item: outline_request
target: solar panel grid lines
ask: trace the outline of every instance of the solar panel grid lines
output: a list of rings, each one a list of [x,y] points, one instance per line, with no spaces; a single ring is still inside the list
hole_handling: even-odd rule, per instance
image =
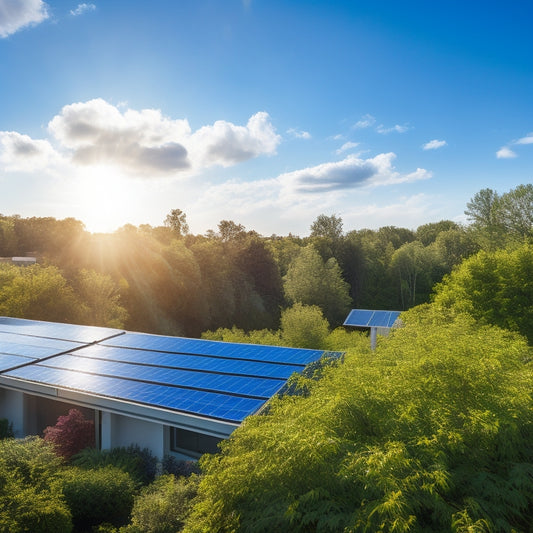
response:
[[[194,390],[213,391],[238,396],[253,397],[265,400],[271,397],[284,384],[285,380],[278,380],[200,373],[192,371],[186,371],[153,367],[141,367],[124,363],[118,363],[107,361],[97,361],[65,355],[61,355],[38,365],[48,368],[53,368],[98,376],[114,377],[131,381],[144,382]]]
[[[382,327],[391,328],[400,314],[400,311],[369,310],[363,309],[352,309],[344,323],[345,326],[364,327]]]
[[[239,360],[208,356],[177,353],[159,352],[137,349],[111,347],[99,345],[91,345],[76,351],[76,356],[111,361],[173,369],[190,370],[209,373],[246,376],[251,377],[261,377],[265,379],[286,379],[296,372],[302,371],[305,365],[280,365],[282,364]]]
[[[168,337],[137,333],[125,333],[125,334],[102,343],[107,346],[144,349],[169,353],[177,353],[208,356],[218,356],[245,360],[269,362],[283,364],[293,364],[306,365],[320,357],[323,352],[322,350],[315,350],[263,345],[229,343],[200,339],[191,339],[179,337]]]

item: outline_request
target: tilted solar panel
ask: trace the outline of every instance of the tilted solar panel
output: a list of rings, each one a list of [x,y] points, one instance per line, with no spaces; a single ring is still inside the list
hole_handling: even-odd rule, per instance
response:
[[[352,309],[344,323],[345,326],[364,327],[384,327],[389,328],[393,326],[401,311],[364,310],[360,309]]]

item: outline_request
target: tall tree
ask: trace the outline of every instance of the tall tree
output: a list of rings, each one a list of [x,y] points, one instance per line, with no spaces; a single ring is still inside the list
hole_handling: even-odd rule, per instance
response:
[[[178,209],[172,209],[170,213],[166,216],[165,221],[165,226],[169,227],[174,233],[178,237],[182,237],[189,233],[189,228],[188,224],[186,220],[186,214],[182,210]]]
[[[305,305],[315,305],[321,308],[326,318],[330,324],[335,325],[342,323],[348,311],[351,301],[348,284],[343,280],[341,271],[337,262],[333,257],[324,263],[320,255],[312,245],[307,245],[300,252],[296,259],[292,262],[284,279],[284,288],[287,299],[291,303],[301,303]]]

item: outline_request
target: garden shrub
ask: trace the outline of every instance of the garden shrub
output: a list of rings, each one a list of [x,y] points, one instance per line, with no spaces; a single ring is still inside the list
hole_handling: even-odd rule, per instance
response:
[[[13,429],[13,425],[6,418],[2,418],[1,420],[0,418],[0,440],[8,438],[13,438],[14,436]]]
[[[86,469],[94,469],[106,466],[114,466],[128,473],[138,485],[147,485],[155,479],[157,467],[157,458],[152,454],[148,448],[141,449],[138,445],[132,445],[128,447],[117,447],[110,450],[97,450],[93,448],[86,448],[71,458],[71,465]]]
[[[200,470],[198,462],[193,460],[181,460],[171,455],[166,454],[163,458],[162,465],[162,469],[163,473],[168,474],[172,474],[178,477],[182,476],[187,477],[193,474],[200,474]]]
[[[75,467],[70,467],[65,470],[61,483],[61,488],[67,504],[70,509],[75,529],[81,531],[89,530],[93,527],[106,522],[116,526],[127,524],[133,504],[135,491],[135,484],[129,474],[114,466],[108,466],[94,470],[85,470]]]
[[[44,431],[44,440],[53,444],[57,453],[66,459],[77,453],[81,450],[90,446],[94,446],[95,440],[94,425],[93,421],[86,420],[81,412],[76,409],[70,409],[67,415],[58,417],[56,425],[47,427]]]
[[[199,479],[196,475],[177,478],[173,475],[162,475],[153,483],[144,489],[136,499],[133,507],[131,524],[127,527],[121,529],[121,533],[174,533],[181,530],[185,519],[192,507],[192,500],[196,496]]]

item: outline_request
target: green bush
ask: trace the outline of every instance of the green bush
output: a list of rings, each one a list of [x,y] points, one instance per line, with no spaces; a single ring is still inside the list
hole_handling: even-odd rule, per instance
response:
[[[128,447],[117,447],[110,450],[97,450],[93,448],[86,448],[71,458],[71,464],[85,469],[94,469],[106,466],[114,466],[128,473],[137,484],[142,485],[146,485],[150,483],[155,479],[157,464],[157,458],[155,458],[148,448],[141,449],[138,445],[132,445]]]
[[[75,467],[71,467],[65,470],[61,482],[62,491],[72,515],[73,522],[76,530],[85,531],[105,522],[109,523],[115,526],[119,526],[127,523],[133,505],[135,490],[135,484],[129,474],[114,466],[108,466],[94,470],[85,470]]]
[[[192,500],[196,495],[199,479],[195,474],[187,478],[183,477],[177,478],[172,475],[162,475],[154,483],[143,489],[142,493],[136,498],[132,513],[131,525],[121,529],[121,533],[174,533],[181,530],[185,519],[191,510]]]

